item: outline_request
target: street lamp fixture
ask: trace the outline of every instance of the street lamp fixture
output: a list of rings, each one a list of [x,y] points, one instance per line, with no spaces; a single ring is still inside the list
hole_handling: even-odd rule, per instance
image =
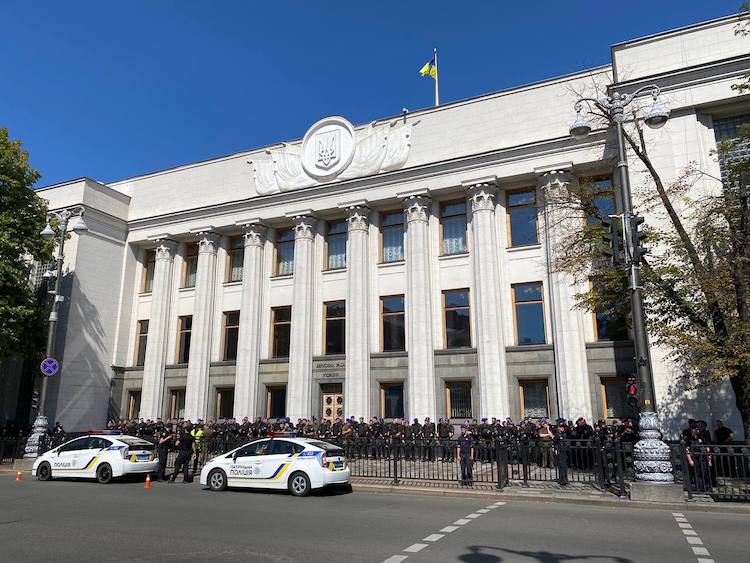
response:
[[[576,105],[576,110],[577,114],[574,122],[569,129],[571,136],[577,140],[585,139],[591,133],[591,126],[583,117],[581,113],[581,109],[580,103]]]
[[[46,240],[50,240],[54,238],[55,237],[55,233],[48,222],[47,221],[45,228],[40,232],[40,236],[41,236]]]
[[[82,211],[80,216],[79,216],[78,220],[72,229],[75,232],[80,233],[89,231],[88,227],[85,222],[83,216],[83,211]]]
[[[649,111],[644,118],[644,121],[647,126],[652,129],[658,129],[665,125],[669,118],[669,112],[662,107],[658,99],[658,94],[653,96],[653,103]]]

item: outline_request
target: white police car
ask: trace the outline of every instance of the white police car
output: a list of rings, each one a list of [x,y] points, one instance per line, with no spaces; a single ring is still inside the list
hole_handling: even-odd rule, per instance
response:
[[[348,485],[350,480],[350,470],[347,465],[341,448],[320,440],[285,436],[274,436],[254,441],[212,459],[202,468],[199,482],[214,491],[220,491],[230,487],[238,487],[288,489],[294,496],[306,496],[313,490],[332,485]]]
[[[132,474],[144,474],[156,472],[158,464],[154,454],[154,445],[150,442],[133,436],[108,434],[92,434],[71,440],[39,456],[32,467],[32,474],[42,481],[47,481],[55,477],[95,478],[99,483],[108,483],[114,478]]]

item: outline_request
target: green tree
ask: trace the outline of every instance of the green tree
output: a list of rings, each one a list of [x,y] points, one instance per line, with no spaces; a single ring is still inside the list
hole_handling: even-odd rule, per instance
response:
[[[29,283],[29,261],[32,256],[37,260],[44,262],[51,260],[52,244],[42,239],[39,234],[45,226],[47,203],[30,188],[41,176],[28,162],[28,154],[22,150],[20,141],[9,139],[8,130],[0,127],[0,360],[13,355],[36,356],[44,349],[44,312]]]
[[[627,122],[625,137],[629,152],[647,173],[647,182],[635,189],[636,211],[649,217],[646,245],[654,250],[640,262],[651,342],[664,346],[671,361],[680,366],[688,387],[708,386],[728,377],[742,418],[746,443],[750,443],[750,124],[741,124],[733,138],[720,140],[716,154],[722,172],[720,178],[713,178],[693,165],[686,167],[674,182],[665,182],[651,157],[642,125],[634,116]],[[615,267],[606,255],[602,237],[606,231],[600,221],[603,217],[601,200],[615,197],[615,190],[592,181],[562,187],[546,199],[550,211],[564,209],[566,234],[552,266],[555,270],[566,272],[577,282],[593,280],[590,291],[577,295],[579,308],[606,314],[627,316],[629,311],[627,274],[623,267]],[[743,6],[735,34],[748,37],[747,7]],[[733,88],[740,93],[750,92],[750,75]],[[602,126],[612,125],[610,115],[593,112]],[[581,230],[581,222],[587,216],[591,218]]]

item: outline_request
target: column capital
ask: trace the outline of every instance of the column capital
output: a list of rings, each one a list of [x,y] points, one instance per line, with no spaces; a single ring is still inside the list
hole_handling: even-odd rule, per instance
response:
[[[369,225],[370,208],[365,205],[352,205],[347,208],[347,222],[349,231],[363,231],[367,232]]]
[[[494,211],[495,207],[495,200],[497,192],[497,185],[493,182],[481,182],[472,184],[467,187],[468,197],[471,203],[471,209],[473,213],[481,211]]]
[[[243,236],[244,238],[244,246],[246,247],[250,246],[261,247],[264,245],[268,228],[260,222],[251,222],[242,224],[244,232]]]
[[[196,233],[198,240],[198,250],[199,254],[216,254],[221,240],[221,235],[212,231],[200,231]]]
[[[546,190],[556,187],[562,187],[570,183],[572,176],[572,162],[566,162],[550,166],[535,168],[534,172],[537,176],[539,186]]]
[[[315,230],[317,223],[317,218],[311,215],[294,215],[293,220],[294,225],[293,229],[295,233],[295,240],[314,240],[315,234]]]
[[[429,217],[429,213],[432,200],[427,194],[414,194],[412,195],[407,195],[403,198],[405,211],[405,216],[407,223],[414,222],[427,222]]]
[[[168,238],[158,238],[153,240],[156,242],[155,255],[155,260],[162,260],[173,261],[178,245],[176,241]]]

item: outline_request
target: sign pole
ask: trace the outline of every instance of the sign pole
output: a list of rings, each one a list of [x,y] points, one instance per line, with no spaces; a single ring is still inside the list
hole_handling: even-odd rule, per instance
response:
[[[438,63],[438,59],[437,50],[438,49],[434,48],[434,52],[435,70],[436,73],[435,78],[435,107],[439,106],[439,80]]]

